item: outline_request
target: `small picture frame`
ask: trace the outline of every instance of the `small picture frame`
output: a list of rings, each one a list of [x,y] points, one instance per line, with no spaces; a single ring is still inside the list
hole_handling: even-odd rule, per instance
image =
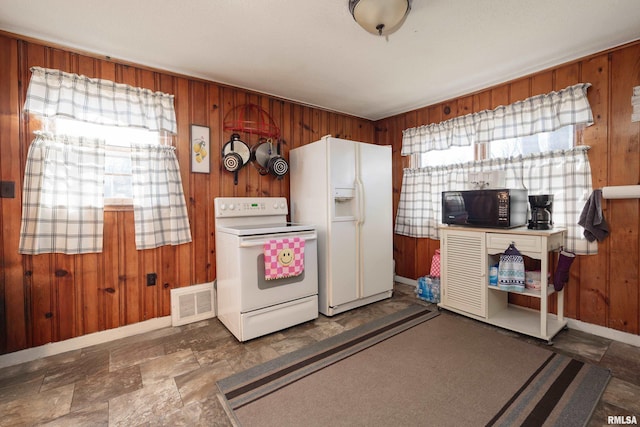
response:
[[[210,173],[210,134],[209,127],[197,125],[191,125],[190,145],[191,159],[191,171],[194,173]]]

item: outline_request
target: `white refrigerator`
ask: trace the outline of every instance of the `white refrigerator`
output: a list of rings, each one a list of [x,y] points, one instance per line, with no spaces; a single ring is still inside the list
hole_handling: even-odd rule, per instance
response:
[[[290,186],[291,218],[293,222],[314,224],[318,235],[318,260],[319,310],[323,315],[331,316],[354,308],[390,297],[393,290],[392,169],[391,147],[351,141],[327,136],[318,141],[290,150]]]

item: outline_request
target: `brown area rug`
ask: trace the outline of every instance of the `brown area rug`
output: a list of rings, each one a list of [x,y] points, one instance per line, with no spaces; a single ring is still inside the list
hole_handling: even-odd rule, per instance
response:
[[[333,425],[356,426],[435,426],[528,425],[582,426],[586,424],[610,377],[608,371],[521,341],[474,321],[449,314],[439,315],[416,305],[403,311],[352,330],[219,381],[218,385],[238,423],[243,426],[320,426]]]

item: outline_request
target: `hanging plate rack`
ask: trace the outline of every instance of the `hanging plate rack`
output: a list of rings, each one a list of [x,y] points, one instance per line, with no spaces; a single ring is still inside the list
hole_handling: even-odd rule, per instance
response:
[[[235,107],[228,112],[225,116],[223,125],[225,130],[236,132],[243,132],[256,135],[267,138],[279,139],[280,134],[280,130],[270,115],[259,105],[249,103]]]

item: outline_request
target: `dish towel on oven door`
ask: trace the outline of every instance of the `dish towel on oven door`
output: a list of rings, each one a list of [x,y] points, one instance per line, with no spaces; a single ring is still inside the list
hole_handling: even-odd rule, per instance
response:
[[[305,243],[304,239],[297,237],[291,238],[275,239],[267,241],[264,245],[265,280],[271,280],[296,276],[300,275],[304,270],[304,251]]]

